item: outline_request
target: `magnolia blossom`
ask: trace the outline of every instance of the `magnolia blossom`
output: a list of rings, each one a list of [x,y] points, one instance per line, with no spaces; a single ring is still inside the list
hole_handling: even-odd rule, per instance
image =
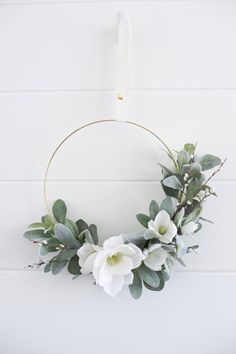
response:
[[[101,251],[97,253],[94,264],[93,274],[95,278],[97,284],[103,287],[104,291],[111,296],[116,295],[122,288],[126,284],[131,284],[133,280],[133,275],[132,270],[140,266],[143,259],[145,258],[142,252],[138,247],[131,243],[125,244],[122,236],[115,236],[108,239],[104,242],[103,247]]]
[[[159,240],[164,243],[170,243],[177,233],[177,229],[175,225],[172,220],[171,220],[169,215],[165,210],[161,210],[156,216],[154,221],[150,220],[148,224],[148,228],[154,232]]]
[[[162,266],[165,262],[168,255],[167,251],[163,249],[160,243],[156,243],[143,250],[143,251],[145,258],[144,263],[147,267],[151,269],[151,270],[158,271],[162,269]]]
[[[181,234],[184,235],[189,235],[193,233],[197,230],[198,226],[197,223],[196,223],[192,221],[186,224],[181,227]]]
[[[77,254],[79,258],[79,264],[81,268],[81,273],[84,274],[88,274],[93,272],[94,262],[96,257],[98,253],[101,249],[100,247],[93,244],[87,243],[85,243],[77,252]]]

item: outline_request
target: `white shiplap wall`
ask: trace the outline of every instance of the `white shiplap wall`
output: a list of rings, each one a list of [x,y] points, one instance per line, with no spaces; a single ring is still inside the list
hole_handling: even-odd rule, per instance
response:
[[[0,153],[1,236],[0,259],[1,309],[0,332],[0,354],[119,354],[155,354],[236,354],[235,328],[236,268],[236,237],[234,229],[236,185],[235,125],[236,109],[236,1],[145,1],[114,1],[0,0]],[[178,268],[162,293],[145,292],[141,300],[134,302],[126,290],[114,299],[109,298],[88,279],[71,280],[64,274],[57,277],[23,270],[24,264],[38,256],[36,248],[21,237],[26,225],[35,220],[44,212],[42,180],[47,158],[62,137],[85,122],[96,119],[113,117],[118,115],[152,128],[175,148],[180,148],[185,141],[198,141],[199,152],[208,152],[228,158],[224,171],[215,178],[213,185],[219,196],[206,205],[205,216],[216,221],[214,225],[207,225],[199,235],[200,249],[198,256],[188,256],[186,270]],[[59,154],[50,174],[49,192],[51,200],[61,196],[67,201],[72,217],[80,216],[98,224],[103,238],[121,232],[138,230],[134,215],[147,207],[150,199],[163,197],[158,182],[160,175],[156,162],[165,158],[153,139],[135,128],[111,125],[92,127],[71,140]],[[116,27],[119,11],[129,11],[132,26],[131,59],[131,87],[127,101],[117,104],[115,96],[116,59]]]

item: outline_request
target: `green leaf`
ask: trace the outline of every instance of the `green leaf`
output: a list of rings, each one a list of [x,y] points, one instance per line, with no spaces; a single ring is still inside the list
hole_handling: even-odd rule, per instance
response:
[[[46,227],[45,223],[33,223],[29,225],[28,228],[30,228],[35,229],[33,228],[37,229],[41,229],[39,228],[45,229],[45,225]]]
[[[67,218],[65,221],[65,226],[69,228],[75,237],[78,236],[79,232],[78,233],[78,228],[75,222]]]
[[[54,228],[55,233],[55,237],[63,244],[68,247],[73,248],[77,248],[77,249],[81,246],[80,242],[76,239],[70,229],[65,226],[65,225],[58,223],[57,223]]]
[[[65,249],[61,251],[56,257],[56,261],[65,261],[65,260],[69,261],[72,257],[76,255],[77,251],[76,249]]]
[[[142,282],[137,271],[133,271],[134,276],[132,284],[128,285],[130,292],[134,299],[137,299],[141,296],[142,292]]]
[[[44,268],[44,273],[50,272],[51,268],[51,263],[50,262],[46,264]]]
[[[213,155],[207,154],[208,155],[204,155],[199,161],[200,165],[202,166],[202,170],[205,171],[213,168],[221,164],[222,163],[221,159]]]
[[[159,163],[158,163],[162,170],[162,173],[164,178],[170,176],[174,174],[174,171],[171,170],[165,166]]]
[[[154,271],[148,268],[144,265],[141,265],[137,270],[137,271],[139,274],[141,280],[150,286],[156,288],[160,285],[160,279],[157,273],[157,272]]]
[[[69,261],[66,260],[62,261],[53,261],[51,264],[51,270],[54,276],[55,275],[56,275],[61,272],[61,270],[65,267],[68,262]]]
[[[182,207],[176,214],[174,220],[175,224],[177,227],[177,228],[181,226],[185,211],[184,207],[183,209]]]
[[[189,153],[187,151],[183,150],[179,152],[177,157],[177,161],[179,165],[179,166],[181,169],[183,165],[189,162],[190,158]]]
[[[98,243],[98,237],[97,230],[97,226],[93,224],[92,223],[89,227],[89,231],[92,237],[93,241],[93,242],[96,246]]]
[[[94,241],[92,236],[89,230],[86,230],[81,233],[84,235],[86,241],[91,244],[94,244]],[[80,233],[80,237],[81,239],[81,235]]]
[[[151,219],[150,217],[144,214],[137,214],[136,217],[140,224],[146,228],[148,228],[148,223]]]
[[[149,206],[149,213],[152,220],[154,220],[159,211],[159,207],[158,203],[154,200],[152,200]]]
[[[178,199],[179,190],[174,189],[167,187],[164,185],[163,186],[163,182],[161,180],[161,185],[164,191],[167,196],[172,197],[176,199]]]
[[[59,199],[54,203],[54,204],[52,208],[53,214],[54,217],[57,222],[63,224],[65,223],[66,216],[67,210],[66,206],[63,200]]]
[[[44,256],[45,255],[51,252],[56,252],[58,251],[56,247],[54,246],[46,245],[42,244],[40,247],[40,252],[39,250],[40,255]]]
[[[174,175],[173,175],[171,176],[170,176],[166,178],[162,181],[163,185],[170,188],[179,190],[180,189],[184,188],[183,187],[181,183],[178,178]]]
[[[196,222],[199,218],[200,215],[202,211],[202,208],[197,208],[192,212],[188,215],[188,216],[184,218],[184,223],[182,224],[186,224],[192,221]]]
[[[76,220],[76,224],[78,228],[79,234],[84,231],[88,229],[88,225],[84,220],[80,219],[77,221]]]
[[[200,174],[196,177],[192,178],[190,182],[189,183],[187,190],[186,195],[187,200],[192,201],[193,199],[196,195],[201,189],[204,182],[205,178],[203,174]]]
[[[196,145],[189,143],[188,143],[184,145],[184,148],[186,152],[190,155],[194,154],[196,147]]]
[[[76,254],[75,256],[71,258],[68,264],[68,268],[67,268],[70,274],[75,275],[79,275],[81,274],[80,269],[79,262],[79,258]]]
[[[164,288],[165,282],[164,276],[163,275],[161,271],[160,271],[158,272],[157,273],[157,274],[159,278],[159,286],[157,287],[153,287],[148,284],[145,282],[143,282],[144,286],[149,290],[154,291],[160,291]]]
[[[24,237],[29,240],[32,241],[40,241],[47,240],[52,237],[51,236],[50,234],[46,232],[46,234],[43,230],[37,229],[39,230],[30,230],[24,233],[23,236]]]
[[[160,208],[160,210],[164,210],[170,215],[171,219],[175,211],[173,204],[172,198],[168,197],[166,197],[162,202]]]
[[[47,244],[48,246],[52,246],[56,247],[60,246],[61,242],[54,237],[51,238],[47,240]]]
[[[193,177],[197,176],[201,173],[202,169],[202,166],[200,164],[196,163],[191,163],[193,164],[187,164],[183,165],[182,169],[182,173],[184,174],[186,173],[190,176],[188,177]]]

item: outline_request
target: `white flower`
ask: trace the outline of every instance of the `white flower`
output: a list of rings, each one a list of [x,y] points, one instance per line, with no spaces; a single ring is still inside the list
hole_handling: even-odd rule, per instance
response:
[[[154,221],[150,220],[148,224],[148,228],[154,232],[157,236],[156,236],[161,242],[166,243],[170,243],[177,233],[177,229],[175,225],[172,220],[171,220],[169,215],[165,210],[161,210],[157,215]]]
[[[195,222],[192,221],[186,224],[181,227],[181,235],[189,235],[193,233],[197,230],[198,226]]]
[[[176,254],[177,258],[182,258],[187,252],[187,247],[180,236],[177,236],[176,239],[176,246],[177,252]]]
[[[97,284],[103,287],[104,291],[111,296],[116,295],[122,288],[126,284],[131,284],[133,280],[133,275],[132,270],[140,266],[144,256],[142,252],[138,247],[131,243],[125,244],[122,236],[116,236],[108,239],[103,243],[103,248],[97,255],[94,263],[94,267],[93,274],[95,278]]]
[[[85,243],[77,252],[77,254],[79,258],[79,264],[81,268],[81,273],[84,274],[88,274],[93,272],[93,268],[95,259],[98,253],[101,249],[100,247],[93,244],[87,243]]]
[[[147,267],[151,269],[151,270],[158,271],[162,269],[162,266],[165,262],[168,255],[167,251],[163,249],[160,243],[156,243],[148,247],[148,249],[144,249],[143,251],[145,258],[144,263]]]

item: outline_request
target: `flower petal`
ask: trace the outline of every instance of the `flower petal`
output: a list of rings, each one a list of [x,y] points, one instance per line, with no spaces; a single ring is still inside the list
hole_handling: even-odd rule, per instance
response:
[[[162,248],[160,247],[155,249],[151,252],[150,252],[146,259],[144,260],[144,264],[149,268],[155,271],[157,271],[161,270],[162,266],[164,263],[168,255],[168,253]]]
[[[170,221],[170,217],[168,213],[164,210],[161,210],[157,215],[154,221],[155,227],[157,228],[161,226],[168,226],[168,225]]]
[[[122,245],[124,244],[123,237],[121,236],[114,236],[104,241],[103,245],[103,249],[106,250],[116,249],[117,247]]]
[[[170,243],[176,235],[177,233],[177,228],[173,222],[171,221],[168,227],[167,231],[164,235],[160,235],[159,237],[160,241],[162,241],[164,243]]]
[[[131,243],[127,245],[135,251],[135,253],[131,256],[133,263],[132,269],[134,269],[140,266],[143,259],[144,261],[145,257],[143,253],[140,248],[139,248],[135,245]]]
[[[84,274],[88,274],[93,272],[94,263],[97,255],[97,252],[92,253],[90,256],[89,255],[81,267],[81,273]],[[80,262],[79,263],[81,266]]]
[[[133,263],[131,258],[126,256],[122,256],[120,260],[115,264],[111,265],[107,262],[106,265],[106,270],[110,272],[113,275],[126,275],[130,273],[132,269]]]
[[[87,243],[85,243],[82,247],[81,246],[77,252],[78,258],[79,256],[79,263],[81,267],[82,267],[88,256],[89,257],[92,253],[96,252],[95,251],[92,245]]]
[[[188,235],[193,233],[198,227],[196,223],[192,221],[182,226],[181,231],[182,235]]]
[[[112,281],[107,284],[103,287],[105,292],[111,296],[113,297],[114,296],[121,290],[125,283],[124,278],[124,276],[115,275],[112,277]]]

